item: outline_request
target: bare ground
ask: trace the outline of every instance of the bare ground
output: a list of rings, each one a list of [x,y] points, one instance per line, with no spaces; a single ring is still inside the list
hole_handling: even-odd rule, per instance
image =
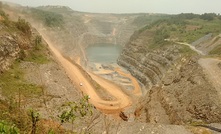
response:
[[[221,70],[219,66],[219,65],[221,62],[221,60],[212,58],[202,58],[198,61],[200,65],[204,68],[204,72],[206,73],[208,78],[209,78],[209,80],[215,88],[220,96],[221,98]]]
[[[107,92],[108,92],[118,100],[110,101],[103,100],[97,93],[96,94],[95,88],[91,83],[81,71],[78,67],[73,64],[68,60],[63,57],[58,50],[54,47],[49,38],[48,39],[45,33],[40,32],[41,34],[44,38],[47,43],[48,43],[49,47],[57,59],[63,67],[67,74],[71,80],[76,86],[76,88],[80,89],[82,91],[86,94],[90,96],[90,102],[97,108],[103,111],[103,112],[112,113],[117,113],[127,106],[131,105],[131,101],[129,97],[121,91],[121,88],[116,85],[101,78],[91,73],[90,74],[95,81],[103,87],[104,87]],[[83,83],[83,86],[80,86],[79,83]]]
[[[116,68],[115,71],[117,71],[119,74],[128,78],[131,79],[133,86],[134,86],[133,93],[134,94],[138,96],[141,96],[142,94],[140,86],[136,79],[130,74],[123,72],[120,68]]]

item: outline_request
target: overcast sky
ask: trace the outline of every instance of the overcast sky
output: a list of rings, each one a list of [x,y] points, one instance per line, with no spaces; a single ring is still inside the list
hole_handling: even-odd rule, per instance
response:
[[[6,1],[15,2],[13,3],[18,3],[25,6],[32,6],[53,5],[61,5],[68,6],[74,10],[81,11],[89,12],[102,13],[141,13],[139,12],[148,13],[166,13],[170,14],[185,13],[196,13],[201,14],[207,12],[221,13],[221,0],[4,0]]]

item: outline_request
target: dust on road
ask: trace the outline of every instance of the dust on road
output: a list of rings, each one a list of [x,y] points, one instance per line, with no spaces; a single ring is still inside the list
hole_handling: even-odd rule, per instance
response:
[[[109,101],[104,100],[97,94],[95,90],[96,90],[92,83],[91,83],[80,69],[75,65],[70,62],[70,61],[63,57],[61,53],[54,47],[52,42],[51,42],[50,38],[47,37],[47,34],[45,34],[41,31],[39,31],[42,36],[48,44],[49,48],[65,70],[67,74],[74,84],[80,89],[85,93],[90,96],[90,103],[91,103],[97,108],[104,112],[109,113],[117,113],[121,111],[123,109],[131,105],[131,99],[125,94],[121,91],[121,88],[113,83],[103,79],[98,76],[94,75],[95,74],[90,73],[91,77],[99,84],[108,92],[114,97],[118,99]],[[83,86],[82,86],[78,83],[83,83]]]

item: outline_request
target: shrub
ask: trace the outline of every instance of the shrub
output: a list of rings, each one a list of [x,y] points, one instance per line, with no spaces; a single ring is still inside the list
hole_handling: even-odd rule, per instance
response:
[[[91,115],[93,114],[92,110],[92,106],[93,105],[89,104],[88,99],[89,101],[89,96],[87,96],[83,97],[80,101],[81,102],[69,102],[62,106],[63,110],[64,109],[62,113],[58,117],[60,118],[61,124],[67,122],[71,122],[72,124],[72,130],[73,132],[73,127],[74,121],[78,118],[82,118],[88,115],[88,114]]]
[[[16,126],[15,128],[15,125],[12,125],[4,121],[0,121],[0,133],[3,134],[19,134],[19,130]]]
[[[53,27],[58,26],[62,26],[63,22],[63,16],[60,14],[48,11],[40,10],[41,9],[32,8],[31,10],[33,14],[34,14],[36,18],[42,20],[44,22],[46,26]]]
[[[213,18],[217,15],[214,13],[205,13],[200,16],[201,19],[211,21],[215,19]]]
[[[39,46],[42,42],[42,37],[39,35],[37,35],[34,40],[35,49],[38,50],[40,49]]]
[[[26,35],[29,37],[31,37],[32,33],[31,31],[31,27],[29,23],[29,22],[26,21],[26,20],[19,17],[18,21],[16,23],[16,27]]]

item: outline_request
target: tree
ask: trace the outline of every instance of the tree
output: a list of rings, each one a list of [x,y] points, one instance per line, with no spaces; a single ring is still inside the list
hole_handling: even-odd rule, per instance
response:
[[[200,16],[201,19],[210,21],[214,20],[214,17],[216,17],[216,14],[214,13],[205,13]]]
[[[34,8],[31,8],[31,10],[34,15],[34,17],[36,17],[38,19],[42,20],[45,24],[46,26],[51,27],[58,27],[62,26],[62,25],[64,22],[63,16],[61,14],[53,12],[47,11],[42,10]]]
[[[30,111],[30,115],[32,123],[32,129],[31,134],[36,134],[37,126],[37,122],[38,122],[40,118],[40,114],[32,109]]]
[[[162,29],[158,29],[155,33],[154,39],[154,43],[159,44],[160,44],[165,41],[163,40],[166,39],[170,37],[169,32],[167,29],[161,28]]]
[[[26,35],[26,36],[31,37],[32,33],[30,24],[28,24],[30,23],[26,21],[26,20],[19,17],[17,23],[16,22],[16,27]]]
[[[42,41],[42,37],[39,35],[38,34],[35,38],[34,43],[35,41],[35,49],[38,50],[39,50],[39,45],[40,45]]]
[[[57,116],[60,118],[61,124],[65,123],[66,122],[71,122],[72,126],[72,132],[73,130],[74,120],[75,122],[76,118],[82,118],[88,115],[92,115],[93,114],[92,109],[92,105],[88,103],[89,98],[88,96],[84,96],[80,101],[81,102],[69,102],[63,105],[62,108],[66,110],[63,110],[61,114],[62,115]]]

